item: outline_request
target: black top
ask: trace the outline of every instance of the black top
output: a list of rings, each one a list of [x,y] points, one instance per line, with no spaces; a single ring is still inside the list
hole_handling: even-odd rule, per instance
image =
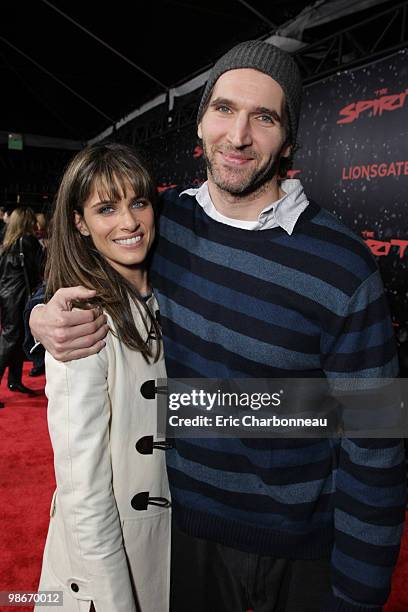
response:
[[[21,264],[20,258],[19,239],[8,250],[1,253],[0,258],[0,297],[5,298],[14,297],[17,302],[28,297],[27,294],[24,274],[24,270]],[[25,235],[22,242],[24,257],[24,264],[26,269],[31,292],[37,287],[41,280],[41,271],[43,254],[43,250],[40,243],[34,235]]]

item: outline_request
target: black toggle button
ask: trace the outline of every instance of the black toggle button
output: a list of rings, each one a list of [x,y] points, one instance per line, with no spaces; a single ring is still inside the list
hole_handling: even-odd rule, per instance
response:
[[[157,506],[166,508],[171,506],[171,502],[163,497],[149,497],[149,491],[145,491],[137,494],[133,497],[131,501],[131,505],[133,509],[138,511],[142,510],[146,510],[149,504]]]
[[[141,454],[145,455],[152,454],[154,449],[162,450],[166,450],[174,447],[172,444],[166,441],[162,441],[154,442],[153,440],[153,436],[144,436],[137,441],[135,446],[137,451]]]
[[[148,380],[143,383],[140,388],[140,391],[142,395],[145,399],[155,399],[156,392],[157,388],[155,384],[155,380]]]
[[[74,583],[71,583],[71,590],[77,593],[78,591],[79,593],[79,588],[78,584]]]
[[[154,379],[152,380],[148,380],[143,383],[140,388],[140,392],[142,396],[146,399],[155,399],[156,394],[167,394],[167,386],[163,386],[157,387]]]
[[[142,492],[137,494],[132,498],[131,503],[132,508],[136,510],[146,510],[148,506],[149,500],[149,493],[148,491],[146,492]]]
[[[152,454],[153,452],[153,436],[144,436],[137,441],[135,446],[137,451],[141,454],[145,455]]]

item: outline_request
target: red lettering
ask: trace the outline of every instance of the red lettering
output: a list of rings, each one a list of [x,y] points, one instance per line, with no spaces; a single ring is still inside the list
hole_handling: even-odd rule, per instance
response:
[[[377,177],[378,171],[378,164],[373,164],[371,167],[371,178],[373,178]]]
[[[374,101],[361,101],[357,103],[356,108],[356,109],[358,116],[363,112],[370,109],[374,108],[378,102],[377,100],[372,100]]]
[[[339,111],[339,114],[345,118],[337,120],[337,124],[350,123],[359,118],[362,113],[369,110],[373,111],[373,116],[381,116],[384,111],[393,111],[400,108],[404,105],[408,93],[408,89],[407,89],[399,94],[385,95],[377,99],[371,100],[363,100],[348,105]],[[378,94],[387,92],[387,89],[377,90]]]
[[[387,165],[384,163],[383,163],[378,166],[378,174],[381,178],[382,177],[386,176],[387,172]]]
[[[175,184],[163,184],[165,185],[158,186],[157,189],[159,193],[160,193],[167,190],[168,189],[173,188],[178,186]]]
[[[301,173],[301,170],[297,170],[293,169],[292,170],[288,170],[287,173],[288,178],[291,179],[295,178],[295,176]]]
[[[362,175],[361,173],[362,178],[369,178],[369,174],[370,166],[368,165],[364,166],[362,166]]]
[[[356,112],[355,107],[356,107],[355,103],[353,103],[349,105],[340,110],[339,114],[345,116],[345,118],[337,121],[337,124],[351,123],[352,122],[356,119],[358,118],[358,112]]]
[[[352,169],[352,177],[353,179],[357,179],[360,178],[361,174],[361,167],[359,166],[354,166]]]
[[[405,251],[408,246],[408,240],[404,240],[392,239],[391,241],[391,245],[400,247],[399,248],[399,255],[401,259],[402,259],[405,253]]]
[[[374,238],[373,240],[374,232],[368,231],[362,231],[361,234],[367,245],[375,256],[387,256],[390,252],[392,246],[398,247],[399,256],[402,260],[408,247],[408,240],[391,239],[390,242],[375,240]]]
[[[408,175],[408,161],[393,161],[388,163],[374,164],[369,164],[357,166],[342,167],[341,172],[341,180],[350,180],[367,179],[379,177],[395,176]]]
[[[385,256],[389,254],[391,248],[391,244],[392,243],[375,240],[369,239],[365,241],[367,245],[375,256]]]
[[[404,103],[405,99],[405,93],[400,93],[402,94],[396,95],[386,96],[380,99],[380,116],[384,110],[392,111],[402,107]]]

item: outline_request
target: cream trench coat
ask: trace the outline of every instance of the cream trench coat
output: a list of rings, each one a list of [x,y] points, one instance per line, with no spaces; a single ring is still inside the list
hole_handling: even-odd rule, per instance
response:
[[[48,398],[48,425],[53,448],[57,489],[54,495],[39,587],[40,591],[63,590],[64,604],[57,609],[66,612],[88,612],[93,601],[96,612],[169,612],[170,509],[164,505],[170,499],[165,466],[165,452],[160,448],[152,448],[152,437],[156,442],[156,400],[143,399],[140,388],[144,381],[166,377],[163,355],[156,364],[147,364],[140,353],[129,349],[109,331],[105,347],[96,355],[65,363],[59,362],[46,353],[46,394]],[[148,302],[151,310],[158,312],[157,304],[153,295]],[[132,304],[136,321],[142,322],[140,316]],[[43,605],[35,611],[44,612]],[[152,505],[152,501],[164,506]]]

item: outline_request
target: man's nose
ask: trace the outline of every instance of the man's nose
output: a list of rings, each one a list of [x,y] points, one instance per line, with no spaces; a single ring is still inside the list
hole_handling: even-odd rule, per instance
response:
[[[246,113],[237,113],[232,120],[230,128],[228,135],[229,140],[234,147],[239,148],[253,144],[252,143],[252,134],[251,130],[250,119]]]

